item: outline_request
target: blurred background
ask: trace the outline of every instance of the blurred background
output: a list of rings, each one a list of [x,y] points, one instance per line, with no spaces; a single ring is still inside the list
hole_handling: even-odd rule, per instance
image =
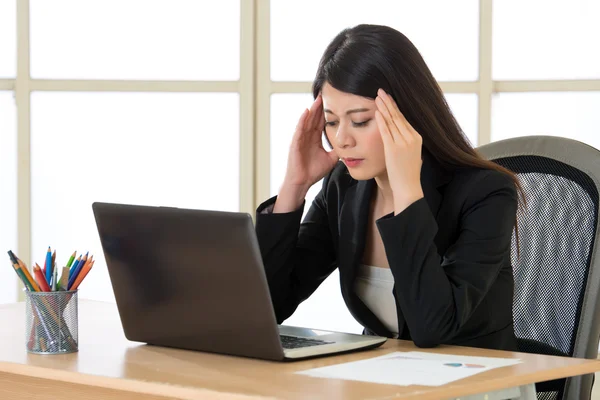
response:
[[[387,24],[406,34],[418,48],[439,82],[454,113],[469,139],[476,146],[502,139],[526,135],[559,135],[600,147],[600,0],[303,0],[0,0],[0,250],[13,249],[26,263],[43,262],[47,246],[57,249],[58,266],[63,266],[73,251],[93,253],[98,262],[81,287],[80,298],[108,301],[114,300],[90,204],[99,201],[249,212],[278,191],[284,175],[289,141],[301,112],[311,104],[310,86],[320,57],[329,41],[342,29],[361,23]],[[336,271],[286,323],[349,332],[362,331],[343,305]],[[0,304],[22,300],[21,289],[7,259],[0,271]],[[309,194],[308,203],[320,189],[317,184]]]

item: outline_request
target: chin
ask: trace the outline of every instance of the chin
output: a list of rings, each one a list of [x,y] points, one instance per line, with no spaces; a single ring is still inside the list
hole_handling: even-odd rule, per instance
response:
[[[348,171],[352,178],[358,181],[364,180],[368,180],[372,179],[377,175],[369,171],[362,171],[359,169],[355,169],[349,168]]]

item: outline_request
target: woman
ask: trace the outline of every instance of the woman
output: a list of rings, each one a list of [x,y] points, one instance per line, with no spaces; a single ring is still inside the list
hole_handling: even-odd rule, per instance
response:
[[[439,87],[418,51],[404,35],[386,26],[360,25],[341,32],[326,49],[313,84],[314,103],[300,118],[290,147],[286,175],[278,195],[262,204],[257,211],[256,229],[278,323],[288,318],[302,301],[309,297],[335,268],[339,268],[342,294],[349,311],[365,329],[365,333],[411,340],[420,348],[448,344],[511,350],[516,350],[512,313],[513,281],[510,253],[511,238],[516,219],[518,182],[513,174],[498,165],[483,159],[473,150],[450,111]],[[301,225],[305,195],[309,188],[324,177],[323,185]],[[323,128],[332,151],[326,151],[321,144]]]

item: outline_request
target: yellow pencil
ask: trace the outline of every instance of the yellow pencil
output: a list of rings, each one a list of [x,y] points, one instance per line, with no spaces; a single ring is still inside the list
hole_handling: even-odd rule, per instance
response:
[[[18,265],[12,265],[16,268],[14,269],[20,268],[23,272],[23,273],[27,280],[36,292],[42,291],[41,290],[39,286],[35,281],[31,275],[23,261],[17,258]]]

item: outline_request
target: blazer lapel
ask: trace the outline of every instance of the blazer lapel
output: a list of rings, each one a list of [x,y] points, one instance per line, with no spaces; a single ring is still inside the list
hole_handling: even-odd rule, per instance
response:
[[[339,226],[340,230],[340,239],[353,243],[360,248],[361,254],[364,249],[367,226],[369,214],[371,197],[375,184],[374,180],[368,180],[364,181],[359,181],[347,190],[340,214]]]

